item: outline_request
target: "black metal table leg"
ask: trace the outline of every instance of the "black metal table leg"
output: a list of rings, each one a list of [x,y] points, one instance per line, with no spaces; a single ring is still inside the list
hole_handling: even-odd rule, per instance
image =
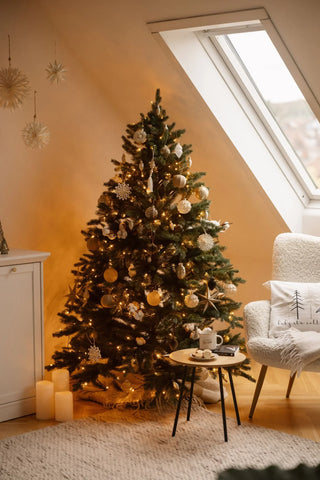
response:
[[[184,370],[182,382],[180,389],[180,393],[177,408],[174,423],[172,434],[172,436],[175,436],[176,431],[177,427],[180,410],[183,393],[185,385],[186,376],[187,372],[187,366],[184,366]]]
[[[229,379],[232,393],[233,400],[236,416],[238,425],[241,425],[241,423],[238,409],[236,397],[235,392],[232,375],[231,370],[228,368]]]
[[[222,417],[223,421],[224,435],[224,439],[226,443],[228,441],[227,430],[226,418],[225,409],[224,395],[223,386],[223,381],[221,367],[218,368],[219,378],[220,393],[221,401]]]
[[[188,405],[187,417],[187,421],[191,420],[190,419],[191,409],[193,393],[194,383],[195,376],[195,372],[196,368],[194,367],[192,370],[192,374],[190,390],[190,395]]]

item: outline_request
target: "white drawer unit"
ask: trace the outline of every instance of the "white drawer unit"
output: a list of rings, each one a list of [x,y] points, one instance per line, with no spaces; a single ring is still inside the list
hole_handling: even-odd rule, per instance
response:
[[[35,413],[35,383],[43,378],[44,360],[43,347],[43,263],[50,254],[45,252],[22,250],[10,250],[8,254],[0,256],[0,422],[30,414]]]

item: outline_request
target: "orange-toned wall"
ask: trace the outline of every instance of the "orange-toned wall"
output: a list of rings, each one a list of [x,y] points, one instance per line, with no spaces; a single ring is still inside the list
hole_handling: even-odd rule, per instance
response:
[[[207,1],[164,0],[160,2],[121,0],[115,2],[107,0],[12,0],[0,3],[0,67],[7,66],[7,34],[11,35],[12,66],[19,67],[30,79],[32,88],[37,90],[38,119],[47,125],[51,133],[51,143],[42,151],[28,149],[22,142],[21,129],[33,118],[33,98],[29,96],[21,109],[13,112],[0,108],[0,217],[9,247],[50,251],[51,255],[45,264],[45,353],[47,364],[58,342],[51,334],[59,328],[57,313],[62,309],[72,276],[69,272],[85,247],[80,231],[95,214],[96,202],[103,188],[103,182],[114,175],[110,158],[122,158],[121,139],[127,123],[137,121],[140,111],[147,111],[156,89],[160,86],[164,106],[177,127],[187,129],[183,141],[193,145],[193,169],[207,172],[206,183],[210,187],[211,219],[228,220],[233,226],[221,236],[221,243],[227,246],[226,253],[247,283],[239,288],[238,299],[244,303],[267,295],[261,285],[271,274],[271,252],[274,236],[288,229],[245,164],[193,87],[176,65],[149,33],[146,22],[264,6],[270,14],[293,55],[319,98],[317,41],[320,6],[319,1],[279,0],[251,0]],[[54,42],[57,46],[57,60],[65,64],[68,71],[66,82],[58,86],[49,84],[44,71],[48,63],[54,60]]]

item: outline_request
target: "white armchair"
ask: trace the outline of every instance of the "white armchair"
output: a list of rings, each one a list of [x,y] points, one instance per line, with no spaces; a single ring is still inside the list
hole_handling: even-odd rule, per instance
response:
[[[274,243],[272,265],[273,268],[272,279],[282,281],[293,282],[320,283],[320,238],[311,235],[290,233],[284,233],[277,236]],[[249,418],[253,417],[254,411],[257,403],[267,370],[268,366],[281,368],[285,368],[281,362],[279,343],[275,338],[269,337],[270,311],[270,301],[264,300],[251,302],[244,307],[244,320],[247,348],[248,352],[252,359],[262,364],[250,411]],[[316,360],[306,366],[305,370],[309,371],[320,372],[320,360]],[[295,373],[289,380],[286,396],[288,399],[295,377]]]

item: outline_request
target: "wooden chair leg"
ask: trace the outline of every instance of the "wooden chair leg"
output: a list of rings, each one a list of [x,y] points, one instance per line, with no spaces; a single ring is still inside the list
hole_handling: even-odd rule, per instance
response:
[[[259,397],[260,393],[264,380],[266,373],[268,367],[266,365],[262,365],[254,394],[254,395],[250,411],[249,416],[249,418],[252,418],[254,413],[255,408]]]
[[[293,384],[296,377],[296,372],[291,376],[290,376],[288,385],[287,389],[286,398],[289,398]]]

